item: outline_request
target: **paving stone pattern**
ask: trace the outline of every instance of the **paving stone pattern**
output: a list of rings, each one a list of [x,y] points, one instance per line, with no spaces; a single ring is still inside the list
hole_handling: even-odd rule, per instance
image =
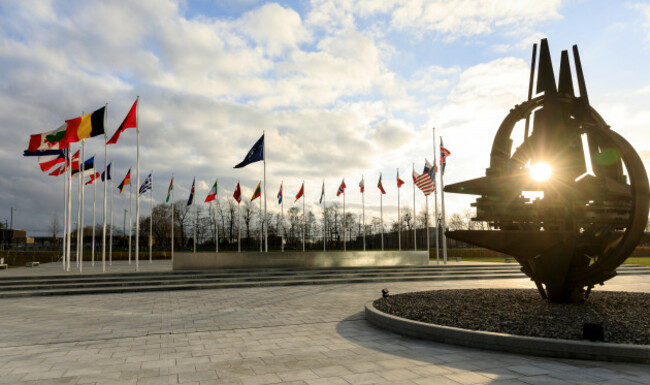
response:
[[[9,298],[0,301],[0,384],[275,384],[483,384],[650,384],[650,366],[646,365],[538,358],[471,349],[408,338],[373,327],[363,319],[363,303],[380,296],[380,290],[386,286],[392,293],[450,288],[510,287],[529,288],[532,284],[525,279],[427,282],[393,282],[385,284],[351,284],[95,295],[51,297]],[[643,276],[620,276],[608,282],[606,289],[650,292],[650,281]]]

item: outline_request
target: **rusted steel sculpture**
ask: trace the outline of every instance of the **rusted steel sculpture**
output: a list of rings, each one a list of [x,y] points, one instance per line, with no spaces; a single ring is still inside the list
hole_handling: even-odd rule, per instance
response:
[[[556,85],[548,44],[545,38],[541,43],[537,76],[536,95],[532,96],[536,50],[534,45],[528,100],[512,109],[497,131],[491,151],[490,166],[486,170],[486,176],[446,186],[446,192],[480,195],[472,206],[477,207],[475,221],[488,221],[492,230],[447,231],[448,237],[511,255],[521,264],[523,272],[534,281],[542,297],[553,302],[576,302],[588,298],[591,289],[616,275],[616,269],[632,252],[643,236],[649,212],[650,196],[647,174],[639,155],[625,139],[612,130],[589,102],[577,46],[573,46],[579,96],[575,96],[568,52],[562,50],[560,66],[559,81]],[[514,149],[512,137],[515,128],[524,131],[522,144]],[[524,196],[527,191],[543,192],[543,197],[532,200]],[[532,119],[532,132],[528,127]]]

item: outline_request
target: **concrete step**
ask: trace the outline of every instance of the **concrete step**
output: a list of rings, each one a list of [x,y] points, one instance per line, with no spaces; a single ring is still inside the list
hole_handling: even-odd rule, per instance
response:
[[[45,281],[13,282],[9,284],[0,284],[0,292],[28,290],[50,290],[60,288],[91,288],[117,286],[167,285],[242,282],[301,280],[354,279],[390,279],[402,277],[421,277],[425,279],[452,279],[457,276],[467,277],[468,276],[477,277],[492,276],[496,275],[522,277],[521,272],[511,271],[505,271],[485,273],[465,272],[453,272],[449,275],[442,272],[413,271],[409,272],[355,273],[349,273],[333,275],[299,274],[288,276],[230,276],[211,277],[207,276],[185,277],[177,277],[171,276],[136,280],[130,279],[114,279],[109,280],[79,281],[65,280],[55,281],[51,280]]]
[[[4,292],[0,292],[0,298],[11,298],[37,296],[60,295],[80,295],[161,291],[188,290],[224,289],[231,288],[262,287],[305,285],[369,283],[380,282],[415,281],[457,280],[472,279],[495,279],[524,278],[523,274],[518,275],[510,274],[495,274],[491,275],[473,275],[435,276],[407,275],[390,277],[367,277],[345,278],[307,279],[277,280],[271,281],[263,280],[255,281],[213,282],[191,283],[181,284],[175,283],[164,285],[151,285],[145,282],[137,286],[114,286],[90,288],[55,288],[47,290],[23,290]]]
[[[439,265],[394,267],[301,269],[297,268],[285,269],[281,268],[184,271],[67,275],[34,276],[22,277],[4,277],[0,279],[0,298],[6,298],[51,295],[65,295],[119,293],[174,290],[186,290],[270,286],[282,286],[316,284],[412,281],[426,281],[468,279],[502,279],[525,278],[518,264],[508,265],[502,264],[480,265]],[[622,275],[641,274],[650,274],[650,268],[637,265],[625,265],[620,267],[617,272]]]

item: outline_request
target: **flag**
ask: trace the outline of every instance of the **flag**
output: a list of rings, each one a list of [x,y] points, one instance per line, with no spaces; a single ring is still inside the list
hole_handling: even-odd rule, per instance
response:
[[[137,121],[136,117],[137,105],[138,100],[136,100],[129,111],[125,118],[116,131],[112,136],[105,144],[116,144],[122,132],[128,128],[137,128]]]
[[[71,119],[66,121],[67,127],[65,136],[63,140],[69,143],[77,142],[84,139],[104,134],[104,122],[105,106],[93,112],[73,119]]]
[[[208,202],[213,201],[216,199],[217,191],[217,182],[219,181],[215,181],[205,200],[205,202]]]
[[[168,203],[172,192],[173,191],[173,187],[174,181],[172,176],[169,187],[168,188],[168,192],[166,200],[166,203]]]
[[[111,173],[111,168],[112,162],[108,164],[105,171],[101,173],[101,180],[104,181],[108,180],[112,180]]]
[[[304,180],[300,189],[295,198],[295,201],[299,200],[304,194]]]
[[[78,150],[73,156],[71,160],[69,162],[71,167],[71,171],[78,170],[79,168],[79,164],[80,150]]]
[[[120,194],[122,193],[125,186],[131,184],[130,175],[130,173],[131,169],[129,169],[126,175],[123,180],[117,188],[120,190]]]
[[[344,178],[343,179],[339,187],[336,195],[339,196],[344,193],[345,188],[347,187],[345,183]]]
[[[405,183],[404,181],[400,179],[399,174],[399,170],[397,173],[397,187],[399,188]]]
[[[193,182],[191,189],[190,194],[187,204],[187,206],[193,205],[192,204],[194,199],[195,185],[195,179],[194,177]]]
[[[84,184],[86,185],[93,184],[96,180],[100,178],[100,174],[99,172],[95,172],[95,173],[90,175],[90,177],[89,181]]]
[[[142,184],[139,189],[139,195],[141,195],[147,191],[152,189],[152,173],[150,173]]]
[[[63,150],[57,149],[47,149],[49,150],[44,150],[30,151],[26,150],[23,152],[23,156],[45,156],[58,155]]]
[[[365,185],[363,177],[359,184],[360,192],[363,193],[364,193],[365,189]]]
[[[233,198],[237,201],[238,205],[241,201],[241,190],[239,182],[238,182],[235,190],[233,194]]]
[[[255,143],[242,162],[233,167],[236,168],[241,168],[247,165],[258,161],[262,161],[264,158],[264,135],[262,135],[259,140]]]
[[[436,176],[435,176],[438,170],[437,165],[431,165],[425,157],[425,163],[424,167],[423,172],[429,175],[435,186]]]
[[[282,182],[278,193],[277,195],[278,203],[278,204],[282,204],[283,196],[283,187]]]
[[[83,170],[84,168],[83,176],[87,175],[90,173],[94,172],[94,154],[92,157],[86,160],[83,164]],[[80,168],[78,165],[75,170],[74,166],[71,172],[71,175],[74,175],[80,172]]]
[[[257,188],[255,190],[251,199],[251,202],[257,198],[261,196],[261,180],[258,184]]]
[[[40,167],[43,172],[46,172],[56,165],[60,163],[65,163],[65,154],[64,150],[56,150],[59,152],[55,155],[41,156],[38,157],[38,162]]]
[[[319,204],[321,204],[323,201],[325,194],[324,182],[323,180],[321,195],[319,200]]]
[[[422,192],[427,196],[431,194],[435,189],[433,182],[427,173],[418,174],[413,170],[413,176],[415,183]]]
[[[63,165],[61,166],[50,173],[49,175],[53,176],[57,176],[62,175],[65,171],[66,170],[65,165]]]
[[[440,157],[441,171],[441,175],[444,175],[444,173],[446,165],[446,161],[447,157],[451,154],[450,151],[445,148],[443,143],[442,136],[440,139]]]
[[[30,140],[26,152],[33,152],[37,151],[63,149],[68,147],[67,142],[63,141],[66,132],[67,124],[65,124],[54,130],[39,134],[30,135]]]
[[[380,190],[382,194],[386,194],[386,193],[383,187],[382,182],[382,175],[380,172],[380,177],[378,181],[378,185],[377,186],[379,190]]]

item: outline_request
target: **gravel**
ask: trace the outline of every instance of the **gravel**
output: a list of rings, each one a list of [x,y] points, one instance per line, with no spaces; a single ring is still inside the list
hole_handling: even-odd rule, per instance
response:
[[[392,315],[422,322],[468,329],[538,337],[575,340],[582,340],[583,323],[595,323],[603,326],[604,342],[644,345],[650,345],[650,293],[612,292],[602,291],[592,292],[588,300],[579,304],[555,304],[542,300],[537,290],[511,289],[468,289],[466,290],[441,290],[398,294],[376,300],[373,305],[379,310]]]

